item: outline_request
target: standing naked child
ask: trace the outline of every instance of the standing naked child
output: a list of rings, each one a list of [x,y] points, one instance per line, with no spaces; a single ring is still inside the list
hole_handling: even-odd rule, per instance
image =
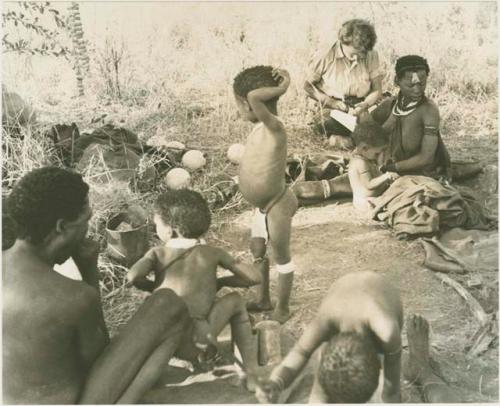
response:
[[[197,347],[205,350],[205,354],[215,349],[216,337],[229,322],[234,339],[242,357],[247,374],[247,390],[255,390],[255,379],[253,375],[257,367],[257,353],[253,341],[250,321],[244,302],[238,293],[232,292],[216,299],[216,291],[223,286],[246,287],[260,283],[260,273],[250,265],[237,264],[232,256],[222,249],[205,245],[199,239],[208,230],[211,220],[208,205],[199,193],[189,190],[176,190],[161,195],[156,199],[154,220],[158,235],[165,245],[152,248],[131,268],[127,276],[129,282],[141,290],[152,291],[169,288],[185,301],[192,319],[194,331],[190,331],[191,337],[186,337],[186,344],[194,342]],[[217,279],[216,273],[218,265],[230,271],[235,275]],[[147,279],[147,275],[154,271],[154,281]]]
[[[269,262],[266,256],[266,246],[269,239],[279,276],[278,283],[278,300],[272,318],[282,323],[290,318],[289,303],[293,282],[294,265],[291,259],[290,246],[291,223],[298,206],[297,198],[285,185],[285,175],[287,151],[287,135],[283,124],[277,116],[277,103],[280,96],[285,93],[290,83],[290,78],[287,71],[265,66],[256,66],[244,70],[236,76],[233,86],[236,102],[242,118],[253,123],[257,123],[247,139],[245,151],[240,164],[239,185],[243,197],[256,208],[252,228],[251,252],[261,267],[262,280],[258,302],[249,304],[248,310],[263,311],[272,309],[269,291]]]
[[[393,172],[387,172],[383,174],[379,169],[378,164],[378,159],[386,148],[389,142],[388,136],[380,125],[373,121],[358,123],[352,134],[356,148],[350,161],[348,173],[353,195],[353,202],[354,208],[367,217],[373,208],[372,197],[380,196],[387,188],[391,182],[400,176]]]
[[[400,389],[401,352],[401,331],[403,323],[403,312],[399,291],[384,277],[373,272],[355,272],[343,276],[332,284],[313,321],[304,329],[304,333],[284,359],[272,372],[269,379],[260,383],[257,392],[257,397],[261,403],[277,403],[281,392],[289,386],[301,372],[316,349],[324,344],[319,365],[308,403],[364,403],[370,399],[378,386],[381,363],[377,355],[383,355],[384,384],[382,398],[384,402],[401,402]]]

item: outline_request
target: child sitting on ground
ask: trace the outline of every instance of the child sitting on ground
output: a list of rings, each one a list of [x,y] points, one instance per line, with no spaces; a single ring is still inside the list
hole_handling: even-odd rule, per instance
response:
[[[290,318],[289,301],[292,288],[294,267],[290,253],[290,239],[292,218],[299,206],[296,197],[285,185],[285,175],[287,152],[287,135],[283,124],[277,116],[277,103],[280,96],[285,93],[290,83],[290,78],[287,71],[266,66],[256,66],[242,71],[234,78],[233,88],[237,105],[242,118],[256,124],[253,130],[248,137],[243,157],[240,164],[239,187],[244,198],[256,208],[253,221],[250,247],[256,263],[260,264],[262,277],[258,301],[249,305],[248,310],[263,311],[272,309],[269,291],[269,262],[266,257],[266,246],[269,239],[279,275],[278,284],[278,300],[272,318],[282,323]]]
[[[167,244],[150,249],[130,270],[127,276],[128,281],[140,289],[152,292],[160,289],[169,288],[185,301],[194,324],[194,330],[186,341],[193,340],[196,347],[205,350],[205,354],[215,350],[216,337],[229,322],[231,326],[232,335],[240,352],[247,375],[247,389],[254,390],[255,384],[253,374],[257,367],[257,354],[252,335],[251,324],[244,302],[238,293],[232,292],[216,299],[216,291],[223,286],[246,287],[260,283],[260,273],[252,266],[237,263],[231,255],[222,249],[206,245],[200,239],[209,229],[211,218],[207,203],[199,193],[191,190],[177,190],[162,194],[157,198],[154,208],[154,220],[159,238]],[[227,269],[235,275],[217,279],[217,266]],[[147,279],[150,272],[154,272],[154,281]]]
[[[386,190],[390,183],[400,176],[393,172],[387,172],[383,175],[378,166],[378,158],[386,148],[389,142],[388,136],[380,125],[373,121],[367,121],[357,124],[352,134],[352,137],[356,146],[349,164],[348,174],[353,194],[353,202],[354,208],[364,215],[368,216],[374,205],[371,198],[379,196]]]
[[[274,368],[270,375],[269,379],[261,381],[258,386],[256,396],[261,403],[277,403],[283,390],[290,386],[305,366],[316,349],[322,346],[321,356],[308,403],[363,403],[369,400],[378,387],[381,364],[378,355],[383,355],[384,384],[381,398],[385,402],[401,402],[400,387],[401,353],[401,331],[403,323],[403,312],[399,290],[392,285],[387,278],[374,272],[352,272],[343,276],[332,284],[318,311],[314,320],[305,328],[304,332],[295,345],[279,365]]]

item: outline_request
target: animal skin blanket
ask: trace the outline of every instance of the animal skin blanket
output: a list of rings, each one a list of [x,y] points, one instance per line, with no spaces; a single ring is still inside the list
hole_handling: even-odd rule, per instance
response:
[[[395,181],[382,195],[374,200],[375,207],[372,212],[372,218],[384,221],[399,235],[433,235],[437,233],[443,228],[461,227],[467,229],[489,229],[488,222],[480,207],[473,197],[461,193],[455,188],[432,178],[421,176],[403,176]]]

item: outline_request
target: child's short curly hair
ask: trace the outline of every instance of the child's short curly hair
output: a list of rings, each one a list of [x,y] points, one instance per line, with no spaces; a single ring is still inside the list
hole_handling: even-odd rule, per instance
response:
[[[89,187],[83,180],[81,175],[75,172],[56,167],[45,167],[28,172],[14,187],[7,200],[7,211],[16,225],[18,238],[27,240],[34,244],[41,243],[48,234],[55,228],[57,220],[62,219],[70,221],[76,220],[83,210],[87,202]]]
[[[274,79],[272,73],[274,67],[260,65],[245,69],[236,76],[233,83],[233,89],[235,94],[245,99],[250,91],[264,87],[274,87],[279,85],[278,81]]]
[[[381,125],[374,121],[368,121],[366,122],[362,122],[357,124],[352,134],[355,145],[364,144],[371,147],[381,147],[387,145],[389,142],[389,137]]]
[[[328,398],[328,403],[366,403],[377,389],[381,364],[372,341],[356,333],[340,333],[331,338],[323,350],[318,371],[318,380]]]
[[[342,44],[353,46],[356,49],[366,51],[371,51],[376,43],[377,37],[375,30],[372,24],[365,20],[359,19],[352,19],[343,23],[339,31],[338,38]]]
[[[169,225],[173,228],[175,228],[186,238],[198,238],[208,231],[211,221],[211,214],[207,203],[200,193],[192,190],[184,189],[175,190],[160,194],[157,198],[154,205],[154,211],[160,216],[164,223]]]

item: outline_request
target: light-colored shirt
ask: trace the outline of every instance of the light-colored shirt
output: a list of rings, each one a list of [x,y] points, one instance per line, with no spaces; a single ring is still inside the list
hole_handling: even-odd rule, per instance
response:
[[[341,99],[345,96],[366,97],[370,92],[372,81],[383,74],[379,61],[378,53],[373,50],[368,52],[364,57],[360,57],[351,62],[343,53],[338,40],[326,53],[322,53],[313,58],[309,66],[309,72],[306,79],[329,96]]]

